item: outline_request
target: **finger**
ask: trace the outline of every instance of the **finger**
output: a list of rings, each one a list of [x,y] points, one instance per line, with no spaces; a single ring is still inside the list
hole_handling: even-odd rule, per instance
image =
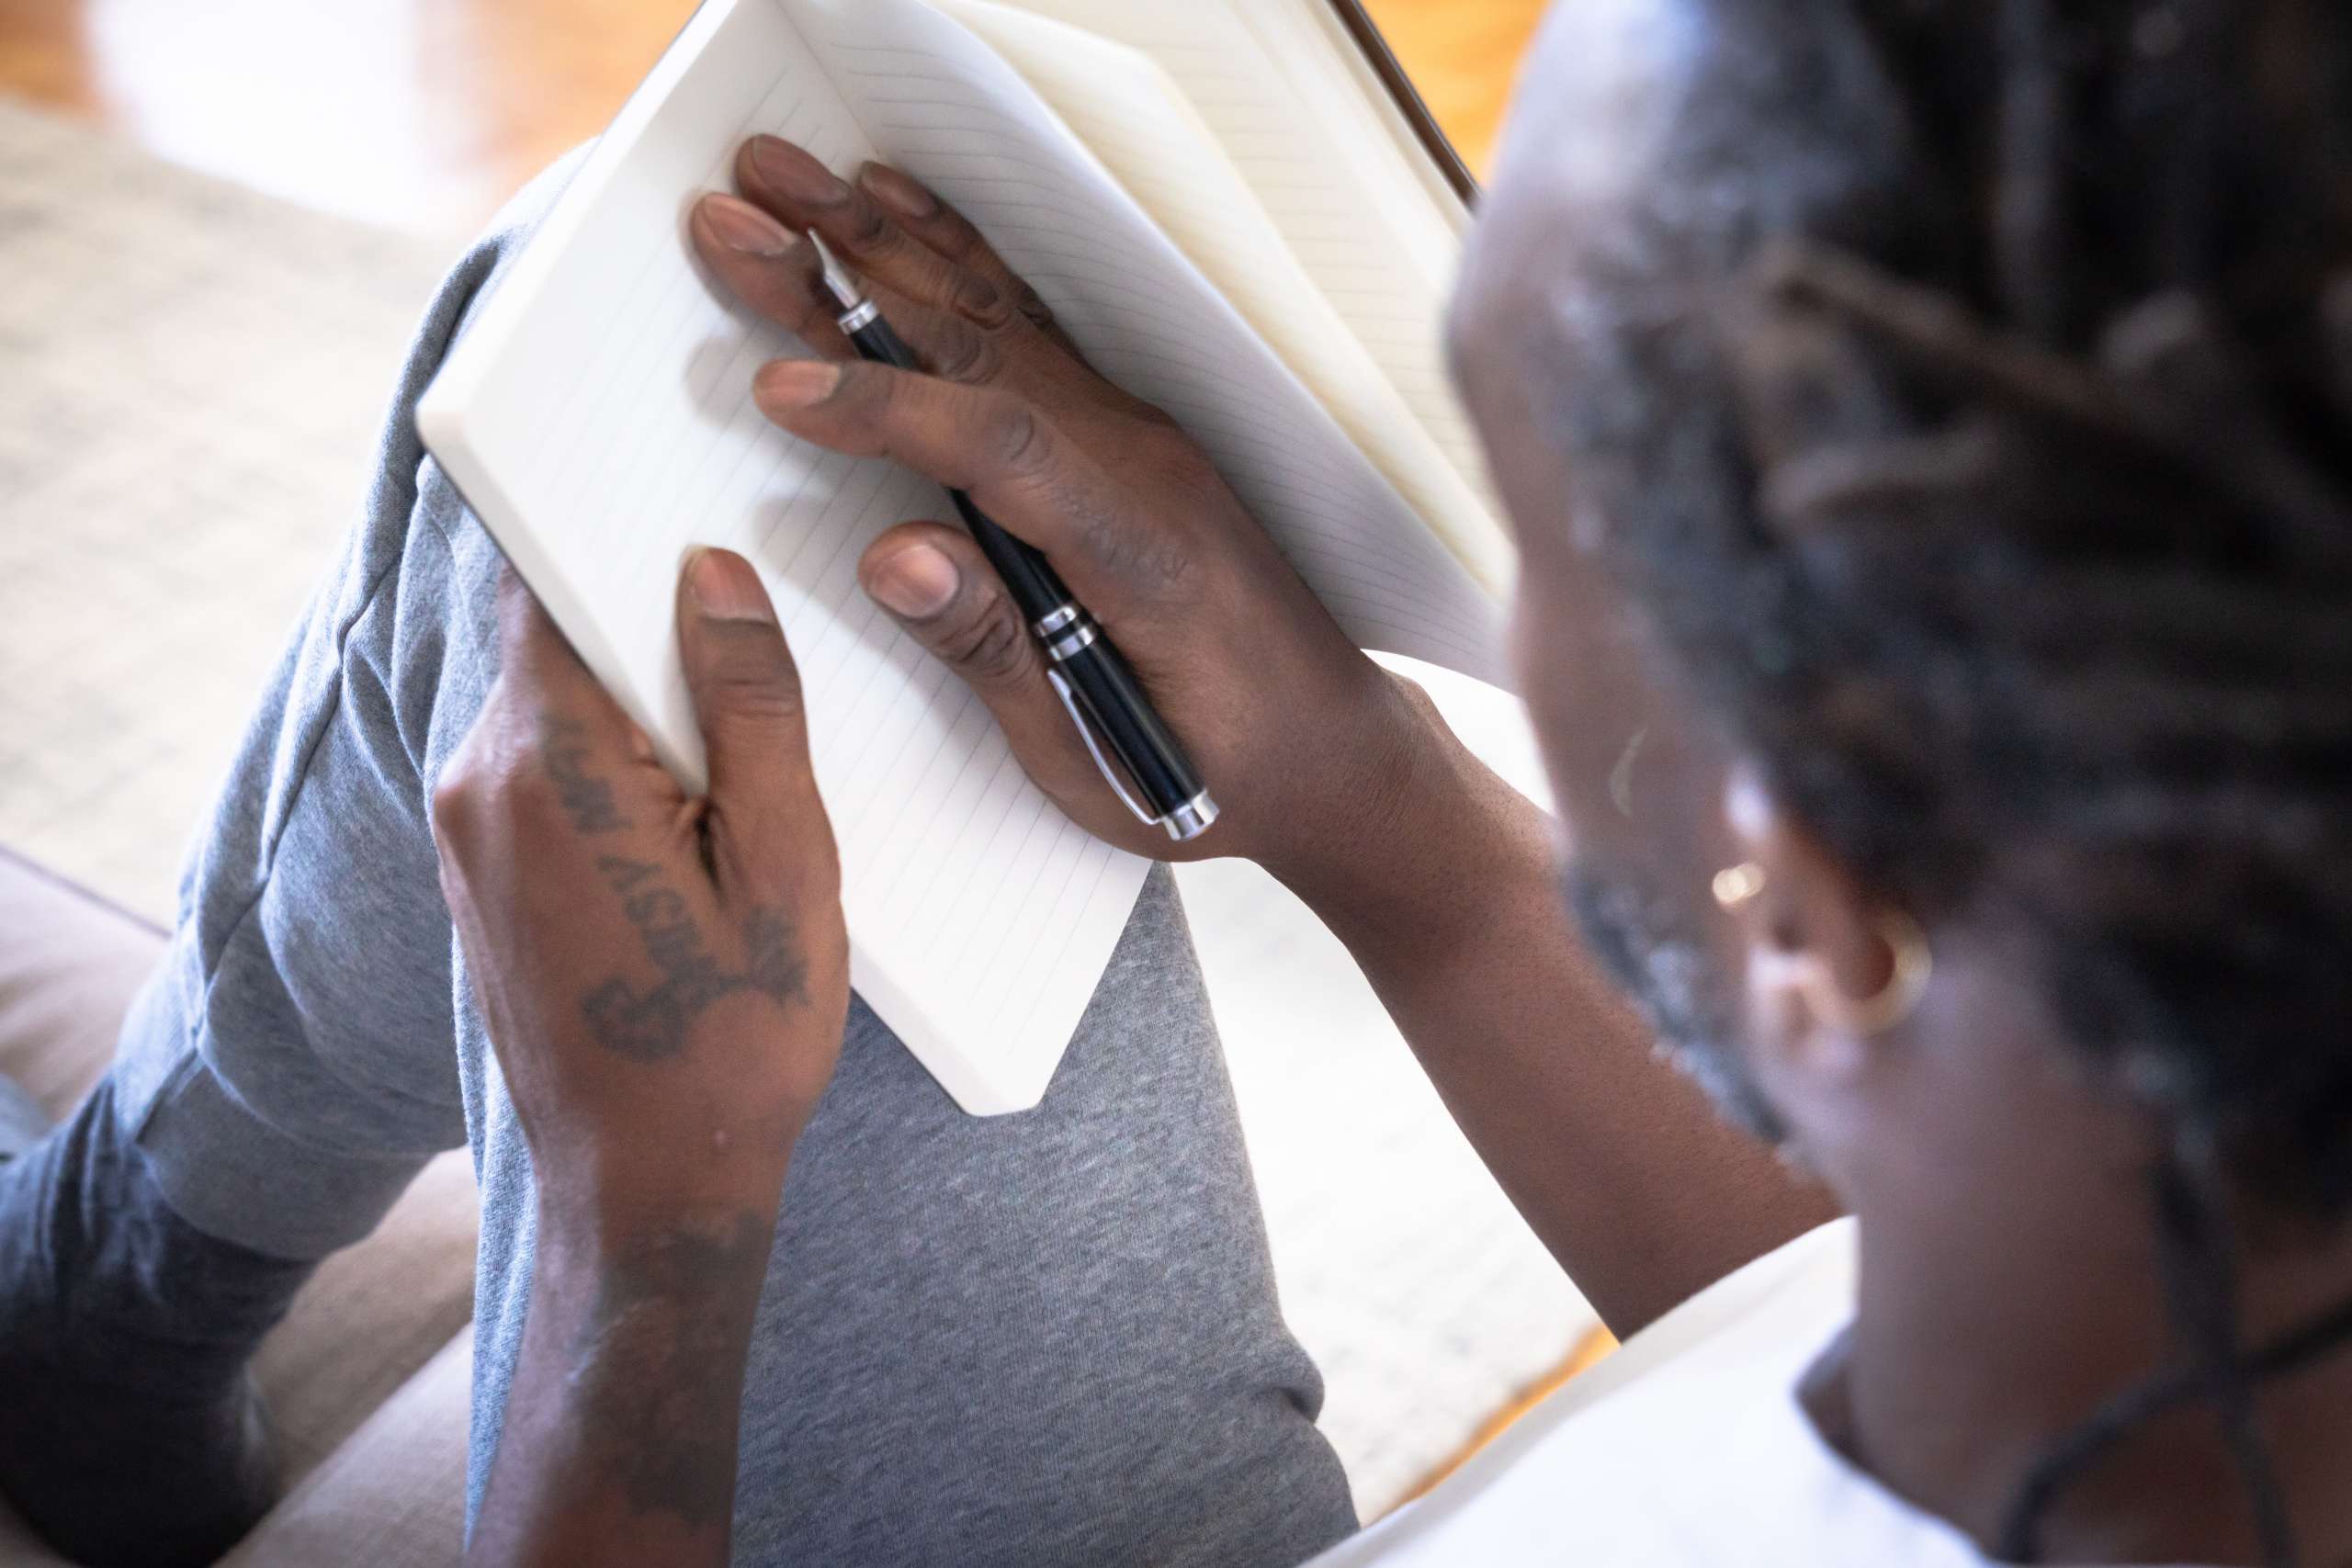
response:
[[[791,228],[818,229],[869,282],[887,286],[913,300],[961,316],[988,331],[1027,322],[1015,309],[1011,295],[988,279],[956,265],[910,235],[868,192],[840,178],[807,151],[773,136],[758,136],[744,144],[737,163],[738,185],[752,200]]]
[[[969,220],[925,186],[889,165],[869,162],[859,172],[858,183],[874,200],[889,211],[910,234],[954,264],[989,281],[1001,289],[1018,311],[1074,357],[1083,357],[1035,289],[1008,265]]]
[[[768,319],[796,333],[827,359],[855,358],[855,350],[838,326],[839,305],[821,281],[820,265],[812,247],[761,209],[734,197],[713,194],[698,203],[688,226],[705,260],[738,297]],[[871,292],[886,317],[933,373],[950,379],[983,382],[999,378],[1004,362],[996,339],[967,321],[913,301],[885,286],[870,285]]]
[[[737,181],[746,196],[790,228],[817,230],[872,288],[891,293],[963,322],[998,344],[1008,365],[1036,373],[1065,390],[1080,387],[1098,393],[1103,385],[1064,338],[1051,336],[1019,308],[1015,293],[993,278],[956,263],[916,237],[866,188],[844,182],[808,152],[774,137],[755,137],[738,156]]]
[[[1043,787],[1067,797],[1093,778],[1093,766],[1080,749],[1069,718],[1047,682],[1043,656],[986,558],[967,533],[935,522],[901,524],[869,545],[858,567],[861,585],[917,642],[969,686],[994,716],[1023,764]]]
[[[820,446],[859,456],[888,456],[952,489],[964,490],[1001,525],[1086,579],[1104,581],[1114,594],[1146,589],[1159,563],[1123,529],[1119,496],[1097,465],[1028,400],[1001,388],[961,385],[872,364],[779,360],[763,367],[754,379],[754,397],[768,419]],[[1074,579],[1071,584],[1084,593],[1090,584]],[[1098,615],[1114,606],[1096,604]]]
[[[690,216],[688,229],[699,254],[734,295],[763,317],[792,333],[822,356],[836,360],[854,357],[854,348],[838,327],[836,310],[827,308],[830,298],[822,287],[820,259],[803,236],[787,230],[768,213],[735,197],[713,193],[699,199]]]
[[[688,559],[678,592],[682,662],[707,754],[709,820],[714,858],[723,889],[739,885],[763,891],[796,882],[810,861],[810,844],[820,843],[829,857],[831,840],[813,782],[799,677],[767,592],[751,563],[733,552],[705,548]]]

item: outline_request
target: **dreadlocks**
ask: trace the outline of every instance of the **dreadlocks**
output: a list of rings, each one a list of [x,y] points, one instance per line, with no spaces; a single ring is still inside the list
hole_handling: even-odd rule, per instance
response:
[[[1606,400],[1560,384],[1555,423],[1608,525],[1607,557],[1654,613],[1685,676],[1795,812],[1876,891],[1927,920],[1961,914],[2010,934],[2096,1069],[2161,1114],[2173,1147],[2149,1182],[2183,1368],[2119,1399],[2025,1480],[2006,1550],[2030,1558],[2040,1517],[2063,1487],[2142,1420],[2194,1399],[2214,1410],[2246,1484],[2268,1562],[2290,1562],[2294,1550],[2252,1416],[2251,1386],[2342,1342],[2346,1317],[2261,1348],[2242,1344],[2233,1284],[2248,1209],[2312,1225],[2352,1217],[2352,8],[2322,0],[1714,0],[1697,6],[1724,36],[1708,79],[1682,105],[1659,168],[1680,197],[1646,202],[1571,322],[1574,362],[1608,364]]]

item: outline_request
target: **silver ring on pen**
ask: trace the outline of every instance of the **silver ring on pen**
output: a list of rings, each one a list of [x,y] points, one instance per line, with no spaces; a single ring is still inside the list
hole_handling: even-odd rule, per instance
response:
[[[1099,633],[1091,620],[1080,619],[1061,634],[1047,642],[1046,651],[1056,663],[1064,662],[1097,640]]]
[[[1050,639],[1065,626],[1077,620],[1084,612],[1074,604],[1062,604],[1034,623],[1033,629],[1040,639]]]

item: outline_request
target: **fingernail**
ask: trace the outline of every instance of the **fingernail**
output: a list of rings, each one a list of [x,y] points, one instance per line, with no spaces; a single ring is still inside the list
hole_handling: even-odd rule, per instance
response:
[[[810,360],[779,360],[763,367],[755,379],[755,397],[763,408],[799,409],[820,401],[833,391],[842,374],[839,367],[826,362]]]
[[[705,197],[699,206],[707,222],[717,238],[732,250],[755,256],[773,257],[787,252],[795,243],[794,236],[772,217],[748,203],[729,196],[713,195]]]
[[[930,545],[910,545],[887,557],[874,567],[868,592],[888,609],[901,616],[918,620],[938,614],[954,599],[960,582],[956,565],[941,550]]]
[[[686,568],[690,590],[696,605],[706,616],[720,620],[772,622],[775,619],[771,602],[752,566],[743,558],[727,550],[698,548],[690,556]]]
[[[751,154],[755,168],[781,195],[809,205],[830,206],[847,198],[851,188],[806,151],[775,137],[763,136],[753,139]]]
[[[899,171],[884,164],[868,163],[861,172],[860,180],[869,193],[884,206],[899,215],[911,219],[928,218],[939,211],[938,200],[929,190]]]

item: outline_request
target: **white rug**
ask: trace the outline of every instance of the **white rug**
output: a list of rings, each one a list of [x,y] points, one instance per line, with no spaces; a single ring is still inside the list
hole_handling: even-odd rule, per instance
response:
[[[0,101],[0,840],[153,917],[168,919],[180,847],[217,781],[253,694],[358,501],[375,429],[408,329],[446,258],[394,237],[178,170],[105,138]],[[1342,949],[1252,866],[1189,867],[1182,878],[1232,1065],[1290,1318],[1328,1376],[1326,1427],[1346,1462],[1366,1517],[1377,1517],[1523,1388],[1560,1363],[1594,1321],[1463,1142]],[[1441,693],[1460,723],[1510,728],[1490,695]]]

